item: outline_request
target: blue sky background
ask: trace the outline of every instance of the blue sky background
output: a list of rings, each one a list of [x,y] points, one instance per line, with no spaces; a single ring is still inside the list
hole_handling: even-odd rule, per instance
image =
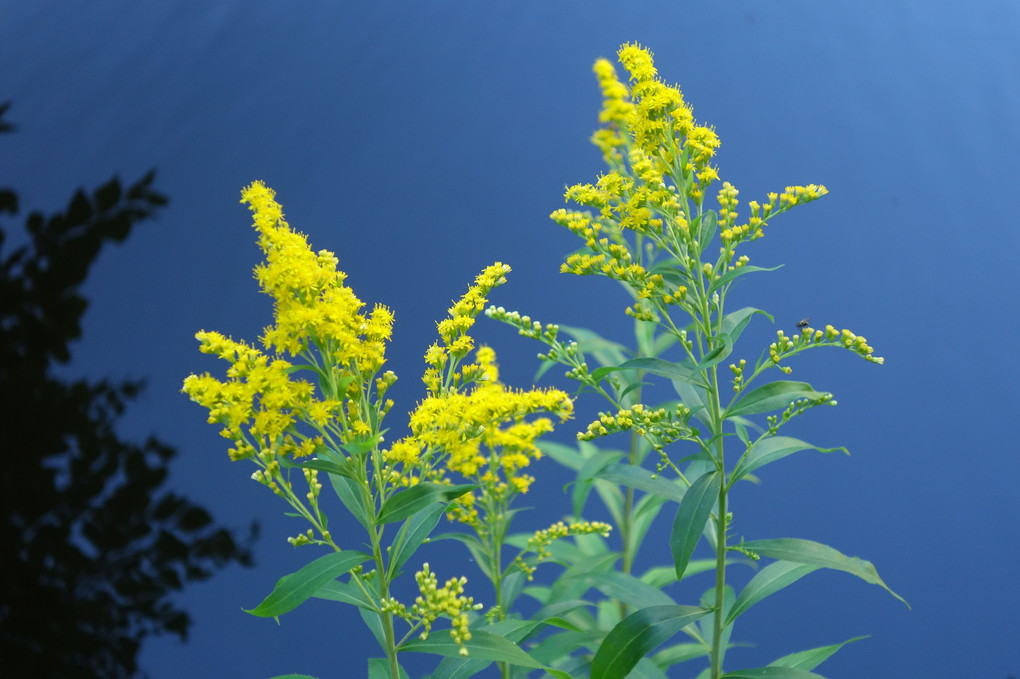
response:
[[[756,265],[787,264],[736,289],[737,302],[767,309],[788,332],[801,316],[864,333],[887,364],[876,367],[843,352],[814,352],[796,364],[794,376],[835,394],[841,405],[805,416],[789,433],[821,445],[847,445],[853,457],[804,454],[763,470],[762,485],[740,489],[734,500],[736,532],[749,538],[811,538],[873,561],[888,584],[912,603],[912,612],[879,589],[837,573],[816,573],[746,614],[736,636],[757,646],[731,653],[729,667],[759,664],[793,651],[870,633],[818,669],[828,677],[991,677],[1019,674],[1020,465],[1015,445],[1018,232],[1014,215],[1020,164],[1020,6],[1008,0],[883,2],[378,2],[73,2],[38,0],[0,6],[0,100],[13,100],[7,119],[19,129],[1,140],[0,184],[18,189],[24,211],[61,209],[76,187],[95,187],[115,173],[130,182],[153,166],[170,207],[100,259],[84,290],[92,302],[69,374],[148,378],[148,389],[122,423],[126,436],[156,435],[180,449],[169,482],[228,525],[263,524],[256,569],[230,569],[179,596],[195,620],[189,644],[161,638],[147,643],[140,659],[151,676],[267,677],[296,670],[325,678],[361,675],[371,639],[353,610],[313,601],[275,623],[244,615],[280,578],[316,556],[283,541],[304,527],[282,516],[284,505],[248,478],[253,469],[228,462],[223,439],[179,390],[184,375],[223,367],[198,353],[193,333],[201,327],[253,339],[270,320],[270,306],[250,276],[259,256],[239,190],[255,178],[275,188],[293,227],[308,234],[313,247],[334,250],[361,300],[389,304],[398,319],[388,356],[398,376],[391,426],[420,398],[421,357],[446,309],[482,267],[500,259],[515,269],[491,301],[547,321],[583,326],[626,341],[630,326],[622,294],[610,281],[560,276],[557,265],[577,241],[547,219],[567,184],[592,180],[603,166],[589,140],[601,102],[590,65],[628,40],[651,47],[662,78],[679,83],[699,120],[714,124],[721,138],[720,175],[740,188],[742,203],[791,184],[823,183],[831,195],[781,218],[748,252]],[[534,375],[536,346],[485,320],[477,336],[497,349],[506,382],[525,387]],[[531,531],[567,511],[562,472],[546,460],[518,528]],[[462,573],[483,584],[464,560],[424,549],[442,579]],[[754,357],[776,329],[761,321],[745,334],[744,354]],[[647,557],[667,562],[668,522],[653,534]],[[691,581],[670,593],[691,604],[709,584]],[[584,415],[557,433],[566,442]]]

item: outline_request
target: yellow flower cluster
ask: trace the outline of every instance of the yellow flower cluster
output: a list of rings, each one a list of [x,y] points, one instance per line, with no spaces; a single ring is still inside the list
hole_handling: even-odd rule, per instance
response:
[[[242,191],[242,203],[248,204],[265,258],[254,270],[261,289],[273,298],[275,325],[266,328],[261,341],[269,353],[216,332],[201,331],[196,335],[202,352],[217,356],[229,362],[225,381],[206,374],[188,376],[182,390],[209,411],[209,422],[222,424],[221,434],[235,443],[230,452],[231,459],[254,459],[262,468],[252,477],[275,492],[297,501],[280,470],[279,458],[309,456],[326,444],[334,448],[372,435],[392,403],[381,399],[396,377],[391,371],[373,378],[384,362],[385,343],[391,335],[393,316],[387,308],[379,305],[367,316],[360,312],[363,304],[344,283],[345,274],[336,269],[337,259],[328,251],[312,252],[304,236],[290,229],[272,190],[257,180]],[[292,377],[299,366],[318,374],[321,392],[318,396],[312,383]],[[319,484],[305,469],[310,492],[309,500],[314,506]],[[299,356],[306,365],[295,366],[281,355]],[[367,403],[373,384],[378,404]],[[309,435],[301,431],[302,424],[314,431]]]
[[[748,202],[751,213],[747,223],[734,226],[737,202],[736,198],[737,192],[728,182],[724,182],[723,189],[719,191],[721,239],[725,247],[731,247],[744,240],[752,241],[762,237],[764,223],[771,217],[786,211],[798,205],[817,200],[828,193],[826,187],[820,185],[796,186],[787,186],[781,194],[768,193],[768,202],[762,205],[755,201]]]
[[[503,497],[510,493],[526,493],[535,478],[522,471],[542,454],[534,441],[542,434],[553,430],[553,424],[548,418],[524,419],[529,415],[545,411],[564,420],[572,415],[573,402],[565,392],[555,389],[510,390],[499,382],[494,352],[489,347],[481,347],[476,354],[476,363],[464,368],[481,377],[463,390],[453,389],[426,397],[410,416],[411,435],[397,442],[386,454],[386,461],[414,466],[429,462],[438,454],[442,453],[446,470],[483,484],[489,493]],[[464,496],[464,504],[469,507],[471,500]],[[469,511],[464,520],[474,517]],[[445,476],[444,472],[437,470],[436,474]]]
[[[469,382],[474,377],[473,368],[466,368],[467,372],[455,373],[456,366],[474,347],[474,341],[468,332],[474,324],[476,316],[484,309],[490,291],[506,282],[506,276],[512,269],[499,261],[485,268],[476,278],[474,283],[462,297],[448,311],[448,317],[436,325],[443,344],[433,343],[426,352],[425,359],[427,366],[423,380],[430,393],[441,393],[452,387]],[[443,375],[444,368],[448,369]]]
[[[208,422],[222,425],[221,435],[233,441],[235,445],[229,452],[232,460],[253,458],[257,454],[268,454],[268,460],[284,455],[298,456],[311,454],[316,444],[315,439],[296,439],[292,436],[293,426],[300,415],[313,409],[329,409],[332,405],[313,398],[314,387],[306,381],[292,379],[290,375],[291,364],[283,359],[271,359],[256,348],[214,332],[201,331],[196,334],[202,352],[215,355],[230,362],[226,382],[207,374],[191,375],[185,379],[183,390],[191,399],[209,410]]]
[[[333,363],[361,374],[373,374],[384,364],[385,343],[392,334],[393,314],[386,306],[377,305],[367,317],[359,312],[364,305],[344,283],[346,275],[336,269],[338,259],[329,250],[311,251],[304,235],[293,231],[283,217],[282,207],[275,200],[275,192],[257,180],[243,190],[241,202],[248,205],[253,214],[254,225],[259,234],[259,244],[265,255],[265,262],[256,267],[255,274],[262,290],[274,299],[275,325],[266,329],[262,339],[266,347],[296,355],[306,351],[311,343],[328,349]]]
[[[604,99],[599,121],[605,126],[592,137],[611,169],[593,184],[579,184],[566,188],[565,200],[593,209],[593,213],[562,209],[549,216],[584,240],[587,250],[571,254],[561,266],[561,272],[579,275],[601,275],[622,281],[636,293],[638,301],[625,312],[638,320],[658,322],[672,304],[698,316],[710,305],[704,297],[719,287],[719,278],[748,264],[748,256],[737,257],[733,250],[741,242],[764,236],[763,226],[770,217],[826,194],[825,186],[789,186],[781,193],[772,193],[764,206],[751,201],[748,222],[737,224],[738,191],[727,181],[718,193],[719,213],[707,211],[704,204],[707,188],[720,177],[712,162],[721,143],[713,127],[697,123],[679,88],[661,82],[650,50],[631,42],[620,47],[618,57],[629,77],[621,83],[612,64],[601,58],[593,67]],[[722,241],[719,260],[715,264],[701,261],[701,256],[717,231]],[[632,243],[627,234],[636,234]]]
[[[436,575],[430,571],[429,563],[424,563],[422,570],[415,573],[415,577],[420,593],[410,611],[404,604],[391,597],[381,602],[381,610],[385,613],[390,613],[407,621],[414,625],[421,625],[425,630],[419,635],[422,640],[426,640],[436,619],[444,617],[451,621],[450,637],[460,647],[459,654],[462,658],[468,656],[468,649],[463,645],[472,638],[469,626],[469,612],[482,609],[482,604],[474,604],[473,597],[464,596],[464,586],[468,580],[464,577],[448,579],[440,589]]]
[[[565,392],[553,389],[512,390],[500,383],[495,351],[484,345],[475,352],[475,362],[461,365],[460,361],[475,342],[468,332],[485,305],[489,291],[505,282],[509,267],[497,262],[483,271],[462,298],[449,309],[449,316],[437,324],[443,346],[436,342],[425,352],[426,370],[423,378],[428,390],[427,396],[410,415],[410,435],[395,442],[384,454],[390,478],[405,484],[414,484],[423,476],[442,481],[450,471],[486,486],[485,492],[504,497],[510,494],[527,492],[534,478],[522,471],[541,454],[534,441],[542,434],[552,430],[552,422],[546,418],[527,420],[528,415],[545,412],[567,419],[573,412],[573,402]],[[473,510],[473,496],[465,495],[453,510],[462,520],[473,522],[477,515]],[[403,472],[397,474],[396,465],[404,466]]]

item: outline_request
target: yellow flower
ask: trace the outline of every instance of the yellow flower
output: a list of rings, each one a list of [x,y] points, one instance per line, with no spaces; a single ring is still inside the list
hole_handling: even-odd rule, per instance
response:
[[[373,376],[384,364],[385,345],[392,333],[393,314],[387,307],[377,304],[369,315],[361,314],[362,303],[344,283],[346,275],[337,269],[337,258],[329,251],[312,252],[305,237],[290,228],[272,190],[257,180],[242,191],[242,203],[248,204],[265,258],[254,270],[261,289],[273,298],[275,324],[265,329],[261,339],[268,353],[215,332],[199,332],[200,351],[218,356],[229,363],[225,379],[192,375],[185,380],[183,391],[210,411],[209,421],[223,424],[222,434],[236,444],[230,453],[233,459],[254,458],[267,469],[262,482],[278,491],[272,472],[278,456],[310,454],[324,439],[300,432],[302,423],[324,435],[327,430],[339,435],[339,444],[371,436],[379,418],[370,414],[364,398],[375,384],[386,389],[397,377],[388,372],[378,381]],[[293,378],[295,366],[281,355],[301,356],[319,376],[318,382],[327,393],[317,396],[311,382]],[[380,402],[379,414],[389,407]]]
[[[631,81],[642,82],[653,80],[657,75],[657,71],[653,64],[652,53],[638,44],[625,43],[618,51],[618,58],[630,74]]]
[[[347,275],[336,269],[338,259],[328,250],[312,251],[304,235],[293,231],[285,220],[281,206],[275,200],[275,193],[257,180],[242,191],[242,203],[247,203],[253,214],[254,225],[259,234],[259,245],[265,254],[265,262],[256,267],[255,274],[262,290],[274,298],[275,326],[267,327],[262,338],[265,347],[296,355],[308,350],[311,344],[327,345],[331,357],[336,363],[360,374],[373,374],[385,363],[385,342],[391,337],[393,314],[386,306],[377,305],[367,317],[360,312],[363,304],[344,282]]]

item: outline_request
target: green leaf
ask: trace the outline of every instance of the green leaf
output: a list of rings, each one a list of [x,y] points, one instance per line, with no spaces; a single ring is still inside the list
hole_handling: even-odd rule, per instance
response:
[[[659,516],[661,510],[666,501],[663,497],[650,494],[646,494],[636,503],[632,515],[630,529],[626,536],[627,549],[629,554],[636,555],[647,533],[655,519]],[[672,572],[670,572],[670,581],[673,581]]]
[[[577,448],[554,442],[544,438],[539,440],[537,444],[540,450],[561,465],[569,469],[576,471],[582,468],[585,463],[585,457],[578,452]]]
[[[684,365],[684,362],[676,363],[657,358],[647,357],[641,357],[626,361],[614,368],[617,370],[634,369],[675,380],[690,382],[695,371],[688,365]]]
[[[804,670],[786,667],[776,667],[770,666],[766,667],[740,670],[722,675],[719,679],[824,679],[823,676]]]
[[[731,485],[751,472],[765,465],[783,458],[791,454],[804,450],[816,450],[823,453],[841,451],[849,455],[845,447],[821,448],[795,438],[782,436],[774,436],[759,440],[753,445],[747,456],[738,463],[731,475]]]
[[[745,542],[742,546],[762,556],[779,560],[812,565],[846,572],[856,576],[871,584],[878,585],[910,608],[909,604],[886,585],[871,562],[855,557],[849,557],[829,546],[813,541],[794,538],[779,538],[781,539],[759,540]]]
[[[613,464],[624,455],[621,451],[609,450],[596,450],[595,454],[587,458],[583,466],[577,473],[577,480],[572,493],[572,506],[574,515],[581,515],[585,504],[590,493],[592,486],[596,479],[601,477],[602,470]]]
[[[654,476],[649,470],[624,463],[617,463],[608,466],[598,474],[598,478],[627,486],[679,503],[686,493],[686,489],[677,483],[660,476]]]
[[[704,424],[705,420],[700,415],[703,411],[707,411],[705,400],[702,395],[704,387],[700,388],[683,380],[672,380],[672,385],[679,396],[682,403],[691,410],[691,414],[698,419]]]
[[[809,383],[790,381],[777,381],[763,385],[743,395],[735,403],[731,403],[724,414],[724,418],[734,415],[747,415],[783,409],[793,401],[801,398],[817,399],[823,397],[826,393],[814,391]]]
[[[428,679],[466,679],[477,675],[493,661],[486,659],[476,659],[472,654],[467,657],[444,657]],[[532,621],[507,620],[497,623],[478,626],[472,629],[472,636],[477,631],[497,636],[513,643],[518,644],[535,631],[546,626],[545,622],[536,620]],[[570,679],[569,674],[564,679]]]
[[[606,339],[594,332],[585,328],[579,328],[560,324],[559,329],[574,338],[581,352],[592,355],[600,365],[615,365],[623,361],[628,349],[623,345]]]
[[[543,665],[535,660],[517,645],[501,636],[482,630],[471,630],[472,638],[462,645],[468,649],[468,659],[502,662],[533,668],[539,668]],[[428,639],[424,640],[415,637],[398,646],[398,652],[417,652],[430,653],[450,657],[460,657],[460,647],[453,641],[445,630],[433,630]]]
[[[761,314],[767,317],[771,321],[775,322],[772,316],[763,310],[752,307],[745,307],[725,315],[722,320],[721,327],[721,331],[731,337],[733,344],[737,341],[753,315],[757,314]]]
[[[660,589],[649,585],[633,575],[614,571],[615,572],[589,574],[584,576],[584,580],[589,583],[609,598],[618,600],[636,608],[645,608],[663,605],[675,605],[673,599],[666,593]]]
[[[687,491],[678,508],[674,521],[670,538],[670,544],[677,580],[681,580],[702,532],[718,499],[722,478],[718,471],[712,471],[697,478]]]
[[[378,519],[379,523],[389,523],[402,520],[410,516],[436,502],[449,503],[478,486],[470,484],[458,485],[449,485],[425,482],[412,486],[392,496],[385,501],[379,511]]]
[[[389,662],[387,658],[370,658],[368,661],[368,679],[392,679],[389,666]],[[400,674],[400,679],[408,679],[408,675],[405,669],[398,665],[398,669]]]
[[[580,599],[573,599],[569,600],[561,600],[543,607],[533,615],[534,619],[547,620],[559,619],[567,615],[576,610],[594,606],[591,602]]]
[[[699,219],[695,219],[693,227],[698,230],[698,240],[701,245],[702,253],[708,246],[718,230],[717,213],[713,210],[707,210]]]
[[[370,609],[374,609],[375,604],[360,587],[350,583],[341,582],[337,580],[331,580],[323,585],[313,596],[316,598],[350,604],[360,608]]]
[[[839,650],[846,644],[867,638],[867,636],[853,638],[841,643],[798,652],[787,655],[772,662],[768,666],[785,667],[789,667],[806,670],[812,670]]]
[[[367,530],[371,530],[373,525],[372,516],[374,508],[369,508],[365,505],[364,496],[361,491],[360,483],[351,477],[330,474],[329,479],[334,490],[340,500],[356,520]]]
[[[354,474],[350,468],[328,459],[312,459],[296,462],[285,456],[281,456],[277,458],[282,468],[302,468],[313,469],[350,478],[355,478]]]
[[[328,554],[313,561],[296,572],[283,577],[279,580],[271,593],[255,608],[246,612],[259,617],[276,617],[294,609],[303,602],[317,593],[323,585],[347,572],[352,568],[371,559],[370,555],[356,551],[344,551]]]
[[[504,571],[504,576],[502,582],[502,605],[505,610],[511,610],[517,597],[519,596],[526,583],[526,576],[520,570],[516,570],[512,564]],[[513,571],[508,573],[507,571]]]
[[[592,660],[591,679],[621,679],[627,676],[639,661],[656,648],[668,640],[681,629],[711,613],[709,609],[689,606],[665,605],[645,608],[634,612],[615,626],[604,639]]]
[[[722,345],[717,347],[703,357],[696,366],[695,370],[700,373],[705,371],[726,359],[732,353],[733,339],[728,335],[723,333],[716,336],[716,339],[722,341]]]
[[[756,603],[777,592],[804,576],[820,568],[818,565],[793,563],[785,561],[777,561],[767,566],[755,575],[741,592],[727,616],[724,625],[729,625],[740,615]]]
[[[728,284],[738,277],[752,273],[774,271],[782,267],[782,265],[771,267],[762,267],[747,265],[746,266],[738,267],[723,274],[719,278],[712,281],[706,294],[710,295]]]
[[[699,643],[677,643],[669,646],[656,653],[651,659],[658,667],[667,667],[703,657],[709,657],[710,649]]]
[[[395,574],[412,555],[437,525],[445,509],[445,505],[435,504],[434,505],[416,513],[409,517],[399,533],[395,542],[396,548],[393,552],[390,572]]]

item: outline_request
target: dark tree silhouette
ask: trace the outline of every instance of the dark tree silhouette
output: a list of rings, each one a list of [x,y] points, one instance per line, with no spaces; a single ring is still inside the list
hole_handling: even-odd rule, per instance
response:
[[[245,545],[238,544],[229,531],[214,526],[208,511],[178,495],[161,490],[174,449],[152,437],[140,444],[120,440],[114,423],[142,387],[141,381],[66,381],[53,376],[53,366],[70,361],[69,343],[81,336],[80,320],[88,304],[78,291],[103,245],[125,240],[136,223],[150,218],[167,199],[152,189],[152,171],[125,191],[116,177],[89,195],[76,191],[65,211],[48,217],[34,211],[25,221],[30,243],[4,255],[5,232],[0,230],[0,621],[0,675],[14,677],[128,677],[138,674],[136,655],[145,636],[169,632],[185,638],[191,618],[168,599],[188,581],[204,580],[231,561],[251,566],[250,542],[256,533],[254,525]],[[18,213],[18,196],[12,189],[0,188],[0,215]],[[0,105],[0,133],[13,129],[2,118],[9,104]]]

